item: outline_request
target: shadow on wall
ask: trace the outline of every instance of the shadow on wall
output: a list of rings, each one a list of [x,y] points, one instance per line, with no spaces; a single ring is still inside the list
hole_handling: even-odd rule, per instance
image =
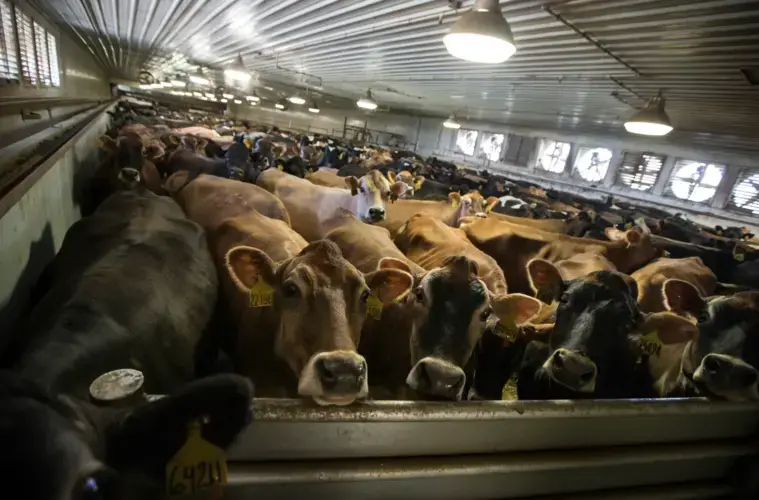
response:
[[[30,245],[28,261],[17,282],[13,293],[6,304],[0,310],[0,366],[6,367],[13,356],[13,347],[23,334],[22,327],[31,310],[44,292],[40,290],[35,290],[35,286],[39,277],[47,265],[54,257],[56,252],[51,225],[48,223],[45,227],[40,238],[36,240]]]

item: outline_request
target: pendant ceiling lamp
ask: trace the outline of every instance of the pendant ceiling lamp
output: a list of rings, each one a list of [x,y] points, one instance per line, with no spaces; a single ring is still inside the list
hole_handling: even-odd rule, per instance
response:
[[[247,70],[244,65],[244,63],[241,54],[238,54],[237,58],[236,58],[234,63],[229,67],[224,70],[224,75],[234,80],[242,82],[247,82],[251,78],[251,74]]]
[[[461,125],[456,119],[454,114],[452,114],[444,123],[443,121],[443,126],[446,128],[454,129],[458,129],[462,126]]]
[[[357,102],[357,107],[368,110],[375,110],[378,106],[377,102],[372,98],[371,90],[367,90],[366,96],[361,98]]]
[[[314,113],[320,113],[320,109],[315,101],[313,101],[310,106],[309,108],[309,112]]]
[[[211,83],[209,79],[205,77],[200,67],[199,66],[197,72],[189,77],[190,81],[195,84],[200,85],[208,85]]]
[[[663,136],[674,130],[665,110],[665,99],[659,94],[648,102],[645,108],[634,114],[629,120],[624,123],[624,127],[628,132],[636,134],[654,136]]]
[[[460,17],[454,24],[448,34],[444,36],[443,41],[449,53],[453,56],[470,62],[494,64],[505,62],[516,52],[516,48],[509,24],[503,16],[498,0],[476,0],[472,9]]]

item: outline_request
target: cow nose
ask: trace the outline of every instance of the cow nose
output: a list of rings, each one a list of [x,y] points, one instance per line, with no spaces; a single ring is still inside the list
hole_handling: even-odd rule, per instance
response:
[[[699,382],[704,382],[727,389],[742,389],[756,384],[759,380],[759,372],[751,366],[742,363],[727,356],[715,354],[707,354],[702,361],[701,368],[694,373],[694,378]]]
[[[417,392],[451,400],[461,400],[466,379],[466,375],[461,368],[445,361],[433,358],[424,358],[417,363],[407,377],[407,384]]]
[[[487,218],[487,214],[483,212],[479,212],[475,214],[476,217],[483,218]]]
[[[368,212],[370,219],[373,221],[381,221],[385,219],[385,209],[381,207],[371,207]]]
[[[570,389],[579,392],[593,392],[595,389],[595,385],[597,373],[597,368],[594,362],[582,353],[568,349],[560,348],[555,351],[549,358],[544,366],[551,378]]]
[[[140,176],[139,171],[133,168],[128,167],[120,169],[118,176],[118,180],[124,185],[129,188],[134,187],[140,180]]]
[[[331,396],[348,395],[353,395],[360,392],[366,380],[367,370],[366,362],[363,357],[356,354],[337,353],[333,354],[328,354],[320,358],[316,363],[317,376],[318,376],[324,393]]]

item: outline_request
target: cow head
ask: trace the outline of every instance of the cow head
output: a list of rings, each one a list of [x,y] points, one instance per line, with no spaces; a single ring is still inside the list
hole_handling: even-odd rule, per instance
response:
[[[330,241],[322,240],[310,244],[295,257],[276,264],[263,251],[250,247],[237,247],[230,250],[226,257],[227,270],[236,286],[246,294],[262,279],[273,288],[273,305],[279,318],[274,346],[276,355],[285,361],[298,379],[298,392],[301,396],[313,398],[318,404],[344,405],[366,396],[368,389],[368,378],[366,362],[356,351],[367,312],[367,302],[372,295],[383,303],[390,303],[411,288],[412,278],[408,273],[394,269],[382,269],[363,275],[344,259],[338,247]]]
[[[250,407],[252,395],[250,384],[244,379],[234,375],[217,376],[193,382],[178,393],[137,407],[120,410],[102,408],[65,396],[51,395],[15,374],[0,374],[0,431],[4,454],[0,461],[0,479],[19,487],[16,497],[41,500],[120,499],[161,498],[165,489],[165,465],[186,441],[188,425],[194,420],[203,420],[202,434],[205,439],[220,447],[227,447],[247,425],[251,417]]]
[[[665,282],[663,288],[667,309],[697,319],[697,334],[684,353],[682,365],[683,375],[693,382],[698,390],[705,395],[734,401],[759,401],[759,303],[759,292],[741,292],[728,297],[718,296],[707,300],[701,297],[697,289],[685,281],[670,279]]]
[[[491,315],[517,323],[529,320],[540,308],[540,302],[519,293],[497,297],[491,295],[482,280],[477,277],[478,265],[465,257],[456,256],[448,259],[441,268],[431,270],[422,277],[410,298],[414,316],[411,339],[411,356],[412,368],[407,378],[407,384],[416,391],[434,397],[455,400],[461,400],[466,382],[465,369]]]
[[[401,182],[406,185],[406,190],[404,194],[400,197],[407,199],[412,198],[416,191],[412,174],[407,171],[401,171],[397,174],[390,170],[387,173],[387,177],[391,183]]]
[[[346,184],[350,189],[353,196],[357,198],[355,202],[356,206],[356,216],[364,222],[373,223],[379,222],[385,220],[385,208],[388,201],[396,198],[405,193],[406,189],[406,185],[402,182],[391,183],[378,170],[373,170],[359,179],[352,176],[346,178]]]
[[[116,181],[116,188],[121,189],[133,189],[142,184],[155,192],[161,192],[161,184],[160,175],[154,163],[163,157],[164,151],[159,141],[144,139],[134,132],[126,132],[114,139],[105,135],[100,138],[101,144],[101,149],[112,155],[114,160],[112,174]]]
[[[628,337],[642,317],[636,303],[637,285],[630,277],[614,271],[597,271],[579,279],[564,282],[558,269],[548,261],[535,259],[528,263],[528,273],[532,286],[540,300],[548,304],[558,301],[554,327],[549,337],[549,357],[535,376],[544,376],[572,391],[579,393],[592,394],[600,387],[610,387],[618,382],[615,378],[621,371],[636,361],[631,353]]]
[[[625,243],[626,254],[623,265],[618,266],[621,271],[628,272],[639,268],[664,254],[652,242],[650,230],[645,226],[636,226],[626,231],[621,231],[614,228],[606,228],[604,232],[608,239],[613,242]]]

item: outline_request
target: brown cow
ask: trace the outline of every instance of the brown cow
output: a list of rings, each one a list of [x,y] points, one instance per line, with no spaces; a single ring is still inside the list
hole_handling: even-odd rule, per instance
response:
[[[521,293],[531,293],[531,288],[527,277],[526,264],[535,257],[552,262],[566,261],[584,253],[593,253],[601,255],[618,270],[624,273],[629,273],[654,259],[659,254],[652,244],[648,233],[638,228],[623,232],[607,228],[606,233],[612,241],[608,242],[577,238],[541,231],[523,226],[493,219],[470,218],[461,221],[461,227],[474,245],[495,258],[503,270],[511,290]],[[603,266],[594,270],[584,265],[583,271],[608,269],[604,261],[596,261]]]
[[[306,176],[307,180],[316,185],[330,187],[345,189],[350,189],[349,183],[353,181],[348,181],[349,177],[340,177],[335,173],[318,170]]]
[[[438,219],[452,227],[458,227],[460,218],[469,216],[486,217],[493,205],[498,201],[494,198],[485,200],[479,192],[475,190],[463,196],[456,192],[449,193],[449,201],[400,200],[388,206],[386,220],[379,224],[389,230],[391,234],[396,234],[401,227],[414,215],[419,213],[429,215]]]
[[[637,282],[639,291],[638,304],[642,311],[648,313],[659,312],[667,310],[663,288],[665,282],[670,279],[676,279],[687,282],[695,287],[703,298],[712,295],[716,289],[717,279],[713,272],[705,266],[699,257],[688,257],[679,259],[661,258],[632,273],[632,278]],[[679,313],[684,311],[674,311]]]
[[[417,215],[411,218],[396,238],[396,243],[412,261],[429,270],[415,289],[413,300],[419,326],[414,326],[411,341],[411,360],[413,367],[407,378],[408,385],[416,391],[450,399],[461,399],[466,381],[471,379],[474,368],[471,355],[484,331],[492,313],[494,320],[511,330],[531,319],[540,309],[540,302],[523,294],[506,294],[507,286],[502,273],[493,259],[478,250],[459,235],[456,230],[427,215]]]
[[[261,395],[310,397],[320,404],[347,404],[366,395],[368,390],[366,361],[356,351],[367,309],[367,302],[372,293],[382,304],[392,302],[412,287],[412,276],[396,269],[382,269],[364,275],[342,257],[339,250],[331,241],[320,241],[309,244],[283,221],[266,217],[249,206],[243,211],[235,201],[240,193],[236,181],[208,179],[200,177],[186,187],[198,186],[182,194],[182,201],[191,217],[200,214],[199,222],[208,224],[210,245],[218,265],[225,306],[236,327],[236,338],[226,343],[238,370],[253,379]],[[252,190],[251,202],[260,208],[267,198]],[[275,199],[267,212],[281,211],[281,203]],[[202,212],[211,206],[218,213],[210,218]]]
[[[379,171],[373,171],[359,179],[349,177],[345,179],[351,189],[347,190],[314,185],[307,180],[286,174],[275,169],[268,169],[258,176],[257,183],[280,198],[290,214],[293,228],[310,242],[323,238],[327,232],[324,223],[335,217],[343,210],[348,210],[364,222],[374,223],[384,220],[386,206],[389,199],[405,192],[405,184],[399,182],[392,185]]]
[[[157,141],[150,139],[146,143],[140,135],[134,132],[123,132],[115,139],[106,135],[100,136],[101,148],[113,157],[105,166],[103,171],[97,173],[96,176],[104,179],[112,179],[115,186],[120,185],[123,181],[121,177],[122,170],[128,168],[139,172],[139,183],[156,194],[162,194],[161,179],[154,162],[164,153]],[[133,178],[132,174],[128,175]]]

